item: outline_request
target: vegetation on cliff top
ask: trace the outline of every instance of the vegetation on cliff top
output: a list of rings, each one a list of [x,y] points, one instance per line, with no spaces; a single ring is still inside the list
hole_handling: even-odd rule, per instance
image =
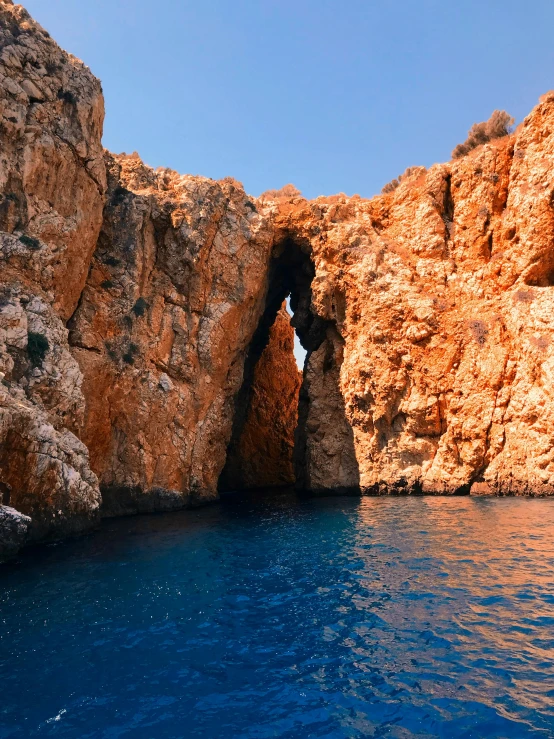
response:
[[[402,181],[416,172],[415,171],[423,168],[415,166],[413,167],[409,167],[400,175],[385,185],[381,190],[382,194],[386,194],[392,192],[399,186]]]
[[[487,121],[473,124],[469,131],[466,141],[456,146],[452,152],[452,158],[455,159],[461,158],[477,147],[491,140],[503,137],[510,134],[514,123],[514,118],[505,111],[501,110],[495,110]]]
[[[458,159],[464,156],[477,147],[494,139],[501,138],[511,133],[515,120],[506,111],[500,110],[495,110],[487,121],[473,124],[468,133],[467,139],[462,143],[457,145],[452,152],[452,159]],[[408,167],[405,172],[386,184],[381,191],[383,195],[394,191],[400,184],[405,179],[414,173],[419,168],[415,167]]]

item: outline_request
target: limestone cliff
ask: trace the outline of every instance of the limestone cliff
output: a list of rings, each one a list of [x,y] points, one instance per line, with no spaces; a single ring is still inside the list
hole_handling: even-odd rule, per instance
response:
[[[554,494],[554,411],[552,377],[554,362],[554,94],[548,94],[512,135],[481,147],[462,159],[413,172],[393,193],[367,201],[339,196],[309,202],[298,200],[276,206],[276,238],[292,238],[309,246],[315,266],[311,310],[332,325],[333,344],[342,348],[332,367],[338,367],[340,396],[335,404],[336,418],[347,418],[341,434],[330,424],[329,391],[318,378],[324,377],[318,352],[309,359],[307,439],[316,460],[323,454],[336,460],[335,486],[351,487],[354,479],[363,492],[406,492],[526,494]],[[317,474],[319,463],[306,458],[309,475]],[[354,450],[347,464],[341,464],[346,449]]]
[[[215,498],[233,421],[233,400],[240,387],[245,354],[262,312],[272,240],[270,221],[263,219],[240,185],[230,179],[219,182],[146,167],[137,156],[107,156],[109,190],[100,237],[79,306],[69,322],[71,350],[83,373],[86,399],[85,421],[81,437],[90,451],[92,467],[100,479],[106,514],[179,507]]]
[[[4,1],[0,5],[0,487],[3,501],[33,518],[29,525],[23,516],[13,531],[38,539],[77,531],[98,520],[100,496],[97,480],[88,463],[88,450],[73,432],[79,433],[84,411],[81,371],[69,351],[65,322],[73,313],[84,285],[102,221],[105,184],[102,144],[103,101],[100,84],[80,61],[60,49],[23,8]]]
[[[101,149],[103,103],[100,84],[81,62],[62,50],[20,5],[0,1],[0,473],[0,557],[28,541],[57,537],[87,529],[103,515],[184,507],[215,499],[220,489],[296,482],[298,489],[314,492],[554,494],[554,94],[547,95],[512,135],[490,142],[454,162],[411,170],[395,191],[369,200],[341,195],[307,201],[292,187],[253,199],[231,178],[219,182],[146,166],[137,155],[113,155]],[[308,353],[301,386],[292,354],[292,333],[279,307],[290,294],[292,323]]]
[[[100,83],[80,61],[62,50],[22,7],[3,2],[0,6],[0,230],[23,237],[16,249],[8,244],[2,246],[2,280],[11,272],[16,281],[25,279],[33,282],[43,290],[63,322],[69,318],[76,306],[85,281],[101,223],[106,181],[101,142],[104,108]]]

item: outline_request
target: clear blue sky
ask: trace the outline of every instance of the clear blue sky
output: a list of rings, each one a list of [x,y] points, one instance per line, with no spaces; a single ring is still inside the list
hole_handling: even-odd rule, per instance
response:
[[[148,164],[216,178],[235,176],[253,196],[291,181],[308,197],[339,192],[371,196],[408,166],[444,161],[474,121],[486,119],[494,108],[505,108],[520,121],[545,91],[554,87],[554,0],[542,0],[343,0],[28,0],[23,4],[62,46],[84,60],[103,83],[106,100],[105,146],[115,152],[137,150]]]

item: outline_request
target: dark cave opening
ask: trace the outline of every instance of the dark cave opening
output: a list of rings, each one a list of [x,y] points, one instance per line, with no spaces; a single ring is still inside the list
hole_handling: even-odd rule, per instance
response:
[[[226,463],[219,479],[218,488],[220,492],[240,491],[257,488],[294,486],[302,488],[305,483],[305,443],[303,437],[303,406],[307,401],[294,357],[294,337],[289,327],[285,326],[284,300],[289,298],[292,315],[289,322],[306,353],[305,368],[312,351],[317,350],[325,338],[329,322],[313,315],[311,308],[311,285],[315,272],[309,249],[287,238],[274,248],[269,270],[268,289],[263,313],[246,355],[242,385],[235,399],[235,411],[231,437],[227,451]]]

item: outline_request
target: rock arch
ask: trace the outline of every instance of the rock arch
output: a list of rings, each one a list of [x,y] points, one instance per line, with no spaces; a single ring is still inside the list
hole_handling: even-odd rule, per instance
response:
[[[346,420],[343,399],[339,389],[339,376],[342,359],[342,340],[333,320],[324,320],[313,311],[311,286],[315,273],[310,246],[288,236],[275,244],[269,267],[267,296],[263,313],[246,355],[243,382],[236,398],[232,433],[218,487],[220,492],[294,484],[298,491],[321,492],[327,490],[359,490],[359,476],[351,427]],[[293,354],[293,328],[307,353],[301,382]],[[284,308],[284,300],[289,294],[292,317],[290,324]]]

